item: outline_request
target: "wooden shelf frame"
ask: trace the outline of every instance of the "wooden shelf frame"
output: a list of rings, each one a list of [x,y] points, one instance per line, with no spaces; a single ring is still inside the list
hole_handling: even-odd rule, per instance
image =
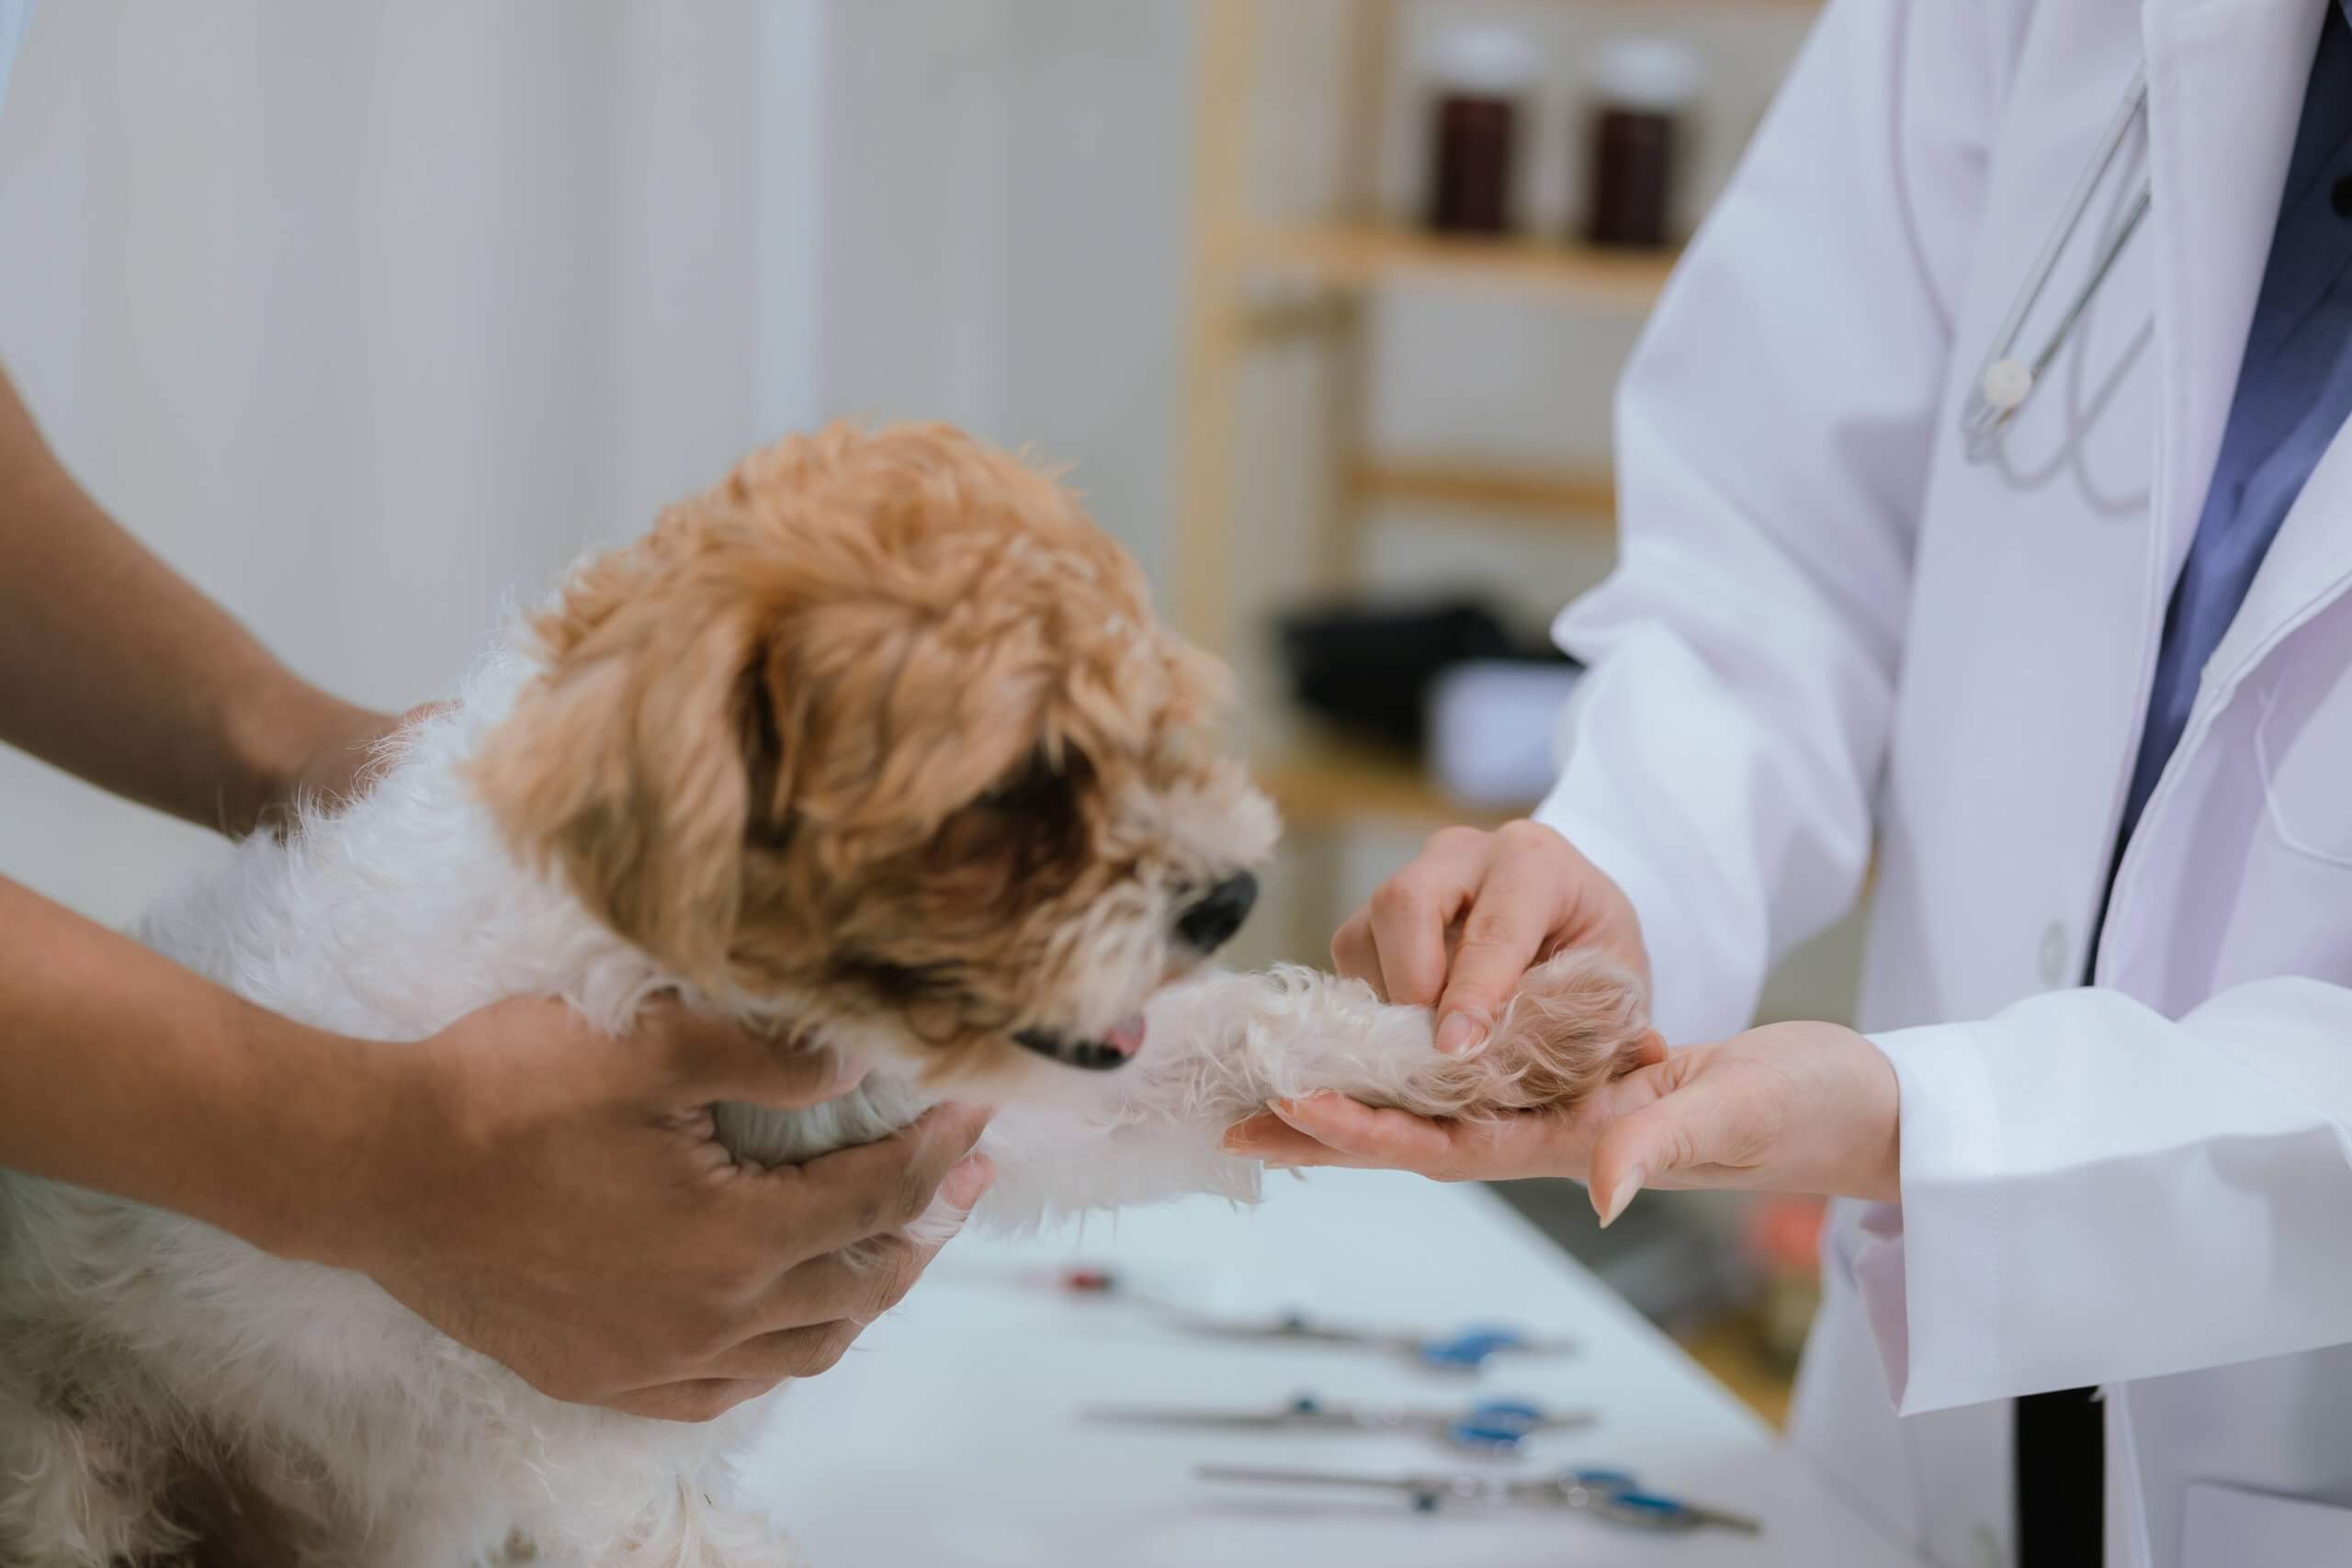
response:
[[[1240,223],[1224,247],[1238,275],[1303,279],[1324,287],[1351,290],[1415,286],[1477,289],[1511,294],[1539,302],[1614,313],[1645,314],[1656,303],[1679,253],[1609,250],[1561,240],[1444,237],[1376,223],[1256,222]]]
[[[1485,521],[1613,533],[1615,502],[1613,479],[1606,468],[1549,471],[1471,461],[1400,460],[1362,456],[1352,465],[1346,482],[1360,505],[1396,504],[1475,513]]]
[[[1532,307],[1622,316],[1646,313],[1671,275],[1676,254],[1607,251],[1559,239],[1476,240],[1431,236],[1380,219],[1376,162],[1403,0],[1352,0],[1339,69],[1344,150],[1329,218],[1271,221],[1248,209],[1261,30],[1278,0],[1203,0],[1192,178],[1193,215],[1173,580],[1176,624],[1201,645],[1228,655],[1238,644],[1230,604],[1236,563],[1237,396],[1250,357],[1272,344],[1311,341],[1324,357],[1323,449],[1303,454],[1329,475],[1327,507],[1292,525],[1308,530],[1317,579],[1301,589],[1340,588],[1361,573],[1367,518],[1383,510],[1419,509],[1412,522],[1455,520],[1597,533],[1614,531],[1614,488],[1605,469],[1532,470],[1471,460],[1393,457],[1362,448],[1374,358],[1369,303],[1385,290],[1474,291]],[[1258,772],[1300,845],[1336,878],[1335,834],[1358,826],[1424,832],[1453,821],[1490,825],[1524,812],[1470,805],[1449,797],[1414,761],[1310,736],[1265,761]],[[1304,910],[1296,947],[1319,951],[1332,910]],[[1810,6],[1815,0],[1714,0],[1730,6]]]

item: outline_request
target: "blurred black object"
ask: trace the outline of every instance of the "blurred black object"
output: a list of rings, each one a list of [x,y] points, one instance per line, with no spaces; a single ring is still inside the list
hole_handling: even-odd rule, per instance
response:
[[[1517,635],[1487,604],[1467,597],[1413,605],[1375,606],[1353,604],[1308,607],[1284,613],[1275,621],[1280,650],[1296,704],[1312,714],[1364,739],[1418,753],[1425,741],[1428,692],[1445,669],[1475,660],[1574,664],[1543,638]]]

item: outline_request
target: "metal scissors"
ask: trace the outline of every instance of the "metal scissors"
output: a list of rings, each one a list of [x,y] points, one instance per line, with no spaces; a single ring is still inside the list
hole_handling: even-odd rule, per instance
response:
[[[1549,1412],[1529,1402],[1498,1399],[1453,1408],[1377,1407],[1329,1404],[1307,1393],[1272,1407],[1250,1410],[1098,1405],[1081,1414],[1089,1421],[1247,1431],[1300,1430],[1363,1433],[1406,1432],[1427,1436],[1449,1448],[1494,1456],[1517,1455],[1536,1434],[1590,1426],[1598,1417],[1585,1411]]]
[[[1468,1326],[1448,1333],[1427,1335],[1321,1324],[1302,1313],[1291,1312],[1268,1320],[1227,1320],[1189,1314],[1173,1314],[1191,1332],[1229,1338],[1250,1338],[1340,1346],[1361,1346],[1401,1352],[1423,1366],[1441,1371],[1473,1373],[1482,1371],[1488,1359],[1502,1354],[1557,1355],[1573,1352],[1574,1343],[1566,1340],[1539,1340],[1514,1328],[1491,1325]]]
[[[1509,1478],[1467,1474],[1414,1474],[1385,1476],[1301,1469],[1205,1465],[1195,1468],[1198,1480],[1372,1489],[1406,1494],[1417,1511],[1434,1512],[1445,1504],[1497,1505],[1552,1508],[1585,1513],[1611,1525],[1661,1534],[1680,1534],[1712,1527],[1751,1535],[1761,1533],[1761,1522],[1752,1517],[1644,1491],[1631,1473],[1603,1469],[1575,1469],[1538,1477]]]

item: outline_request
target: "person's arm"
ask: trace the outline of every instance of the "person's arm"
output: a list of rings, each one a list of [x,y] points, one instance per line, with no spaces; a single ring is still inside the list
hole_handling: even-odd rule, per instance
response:
[[[1589,1175],[1595,1209],[1612,1217],[1644,1187],[1705,1187],[1808,1192],[1875,1200],[1849,1264],[1900,1410],[1908,1414],[2053,1390],[2143,1379],[2352,1343],[2352,990],[2303,977],[2275,977],[2227,989],[2176,1021],[2114,990],[2085,987],[2034,996],[1984,1021],[1920,1027],[1866,1039],[1840,1026],[1808,1021],[1763,1027],[1632,1074],[1520,1156],[1514,1174]],[[1343,1145],[1364,1141],[1382,1112],[1337,1100],[1294,1110]]]
[[[0,879],[0,1167],[88,1187],[197,1217],[277,1254],[360,1269],[427,1319],[557,1396],[671,1417],[707,1417],[786,1378],[821,1371],[910,1285],[937,1247],[903,1234],[937,1199],[967,1213],[991,1174],[972,1150],[985,1118],[946,1107],[897,1137],[792,1168],[739,1166],[715,1139],[708,1107],[718,1099],[800,1106],[835,1096],[855,1080],[831,1055],[762,1041],[673,1011],[655,1014],[630,1038],[599,1034],[554,1000],[518,999],[473,1014],[424,1043],[387,1043],[328,1035],[256,1008],[129,941]]]
[[[1850,1267],[1900,1412],[1911,1414],[2046,1391],[2125,1382],[2352,1343],[2352,989],[2286,976],[2226,990],[2176,1022],[2112,989],[2079,988],[2030,998],[1986,1021],[1894,1031],[1872,1041],[1831,1023],[1780,1023],[1674,1054],[1616,1082],[1574,1113],[1527,1117],[1493,1129],[1451,1129],[1329,1095],[1282,1108],[1283,1121],[1236,1130],[1248,1151],[1287,1163],[1402,1165],[1442,1177],[1585,1177],[1605,1224],[1644,1188],[1739,1188],[1872,1200]]]
[[[0,373],[0,739],[113,792],[235,837],[250,831],[305,789],[333,795],[345,787],[394,720],[334,698],[293,676],[243,627],[108,518],[58,462],[5,375]]]

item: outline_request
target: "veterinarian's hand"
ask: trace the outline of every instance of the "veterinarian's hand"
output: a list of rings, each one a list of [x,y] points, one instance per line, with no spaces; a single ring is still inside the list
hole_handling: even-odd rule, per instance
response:
[[[1867,1039],[1838,1025],[1802,1021],[1754,1029],[1720,1043],[1682,1049],[1607,1085],[1574,1111],[1525,1112],[1491,1124],[1443,1123],[1324,1093],[1283,1105],[1230,1129],[1225,1146],[1272,1164],[1396,1168],[1448,1180],[1565,1177],[1589,1180],[1595,1208],[1606,1224],[1644,1188],[1745,1188],[1894,1201],[1899,1193],[1898,1084],[1891,1064]]]
[[[710,1105],[718,1100],[800,1108],[838,1096],[857,1083],[863,1068],[786,1042],[764,1041],[672,1008],[656,1009],[630,1037],[605,1036],[554,1001],[516,999],[477,1012],[405,1054],[415,1063],[364,1157],[353,1210],[312,1256],[365,1271],[411,1309],[555,1397],[673,1419],[707,1419],[785,1380],[830,1369],[867,1323],[902,1298],[944,1238],[918,1244],[904,1230],[940,1201],[955,1223],[983,1193],[993,1172],[972,1149],[988,1119],[985,1111],[942,1106],[897,1136],[789,1168],[738,1164],[715,1138]]]
[[[1616,886],[1554,829],[1523,819],[1487,833],[1461,826],[1442,830],[1337,931],[1330,951],[1339,973],[1366,980],[1388,1001],[1433,1008],[1438,1016],[1437,1046],[1451,1055],[1467,1055],[1483,1045],[1500,1009],[1530,966],[1569,946],[1597,946],[1647,982],[1650,968],[1634,908]]]

